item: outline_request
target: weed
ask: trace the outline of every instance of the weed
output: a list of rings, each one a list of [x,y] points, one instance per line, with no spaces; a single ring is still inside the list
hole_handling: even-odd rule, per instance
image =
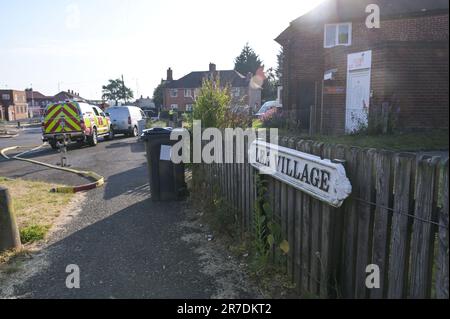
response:
[[[20,231],[20,235],[22,243],[23,244],[31,243],[39,241],[44,239],[47,233],[50,228],[50,226],[46,225],[45,226],[41,225],[32,225],[24,227]]]

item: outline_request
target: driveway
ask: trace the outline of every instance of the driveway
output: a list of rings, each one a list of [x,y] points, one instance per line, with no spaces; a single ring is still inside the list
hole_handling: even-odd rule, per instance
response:
[[[102,142],[96,147],[71,148],[69,152],[69,163],[73,167],[92,170],[106,177],[106,186],[89,192],[66,226],[52,235],[47,246],[23,267],[23,271],[0,282],[0,296],[26,298],[182,298],[252,298],[260,296],[251,285],[238,263],[228,256],[217,242],[208,242],[206,230],[199,226],[198,218],[183,202],[165,203],[152,203],[150,196],[144,146],[133,139],[118,138],[112,141]],[[0,158],[0,176],[38,180],[73,185],[85,182],[83,178],[70,174],[16,161],[6,161]],[[0,149],[12,145],[35,145],[40,143],[40,131],[31,129],[21,133],[19,138],[0,142]],[[81,276],[81,288],[72,290],[66,288],[66,267],[72,264],[79,265]],[[55,164],[59,162],[59,155],[48,148],[30,156],[40,161]]]

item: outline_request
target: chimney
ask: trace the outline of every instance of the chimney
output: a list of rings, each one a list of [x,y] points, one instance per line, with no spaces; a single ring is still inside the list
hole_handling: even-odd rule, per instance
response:
[[[210,63],[209,66],[209,72],[214,73],[212,72],[216,72],[216,64],[212,63]]]
[[[167,81],[173,81],[173,72],[171,68],[170,67],[167,71]]]

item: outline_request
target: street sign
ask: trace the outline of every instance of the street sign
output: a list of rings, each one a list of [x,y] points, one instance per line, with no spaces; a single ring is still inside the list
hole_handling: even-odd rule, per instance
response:
[[[352,192],[352,187],[350,182],[346,175],[344,166],[340,163],[335,163],[328,159],[322,159],[316,156],[265,142],[257,139],[251,146],[249,150],[249,154],[250,164],[264,174],[270,175],[274,178],[283,182],[309,195],[334,207],[340,207],[344,201]]]

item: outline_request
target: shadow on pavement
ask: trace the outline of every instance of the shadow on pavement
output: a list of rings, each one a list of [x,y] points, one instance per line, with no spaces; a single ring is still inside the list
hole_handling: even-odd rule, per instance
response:
[[[107,200],[119,196],[123,194],[131,195],[136,194],[144,194],[144,188],[147,192],[148,196],[150,196],[150,190],[148,186],[148,171],[146,163],[143,163],[142,165],[133,169],[113,175],[108,178],[106,182],[104,195],[104,199]]]
[[[152,203],[149,199],[134,204],[106,218],[78,231],[48,248],[54,254],[50,268],[29,279],[16,291],[21,295],[33,291],[32,298],[162,298],[210,298],[214,291],[213,278],[201,273],[201,266],[192,246],[181,239],[183,232],[176,224],[183,220],[182,203]],[[64,270],[71,264],[79,265],[81,276],[81,289],[67,289],[65,285],[67,275]]]

